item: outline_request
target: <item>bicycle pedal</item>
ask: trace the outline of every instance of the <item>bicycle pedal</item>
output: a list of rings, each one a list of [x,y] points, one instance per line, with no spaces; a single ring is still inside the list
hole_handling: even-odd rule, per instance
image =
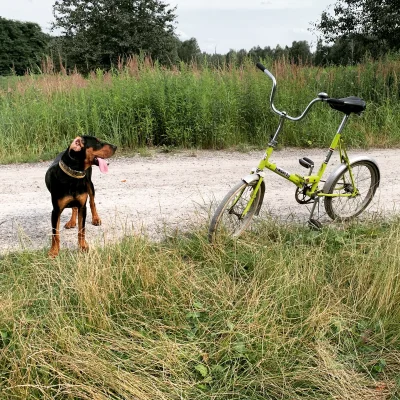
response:
[[[308,227],[312,230],[317,231],[321,231],[322,229],[322,223],[315,219],[309,219],[308,222]]]
[[[303,159],[299,159],[299,161],[300,165],[304,167],[309,169],[313,167],[314,167],[314,162],[310,159],[306,157],[301,158]]]

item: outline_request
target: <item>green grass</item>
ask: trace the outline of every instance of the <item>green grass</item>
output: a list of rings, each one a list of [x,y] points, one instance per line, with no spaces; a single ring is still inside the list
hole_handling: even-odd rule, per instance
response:
[[[300,226],[280,224],[270,221],[260,225],[257,231],[236,242],[227,241],[216,248],[208,245],[204,226],[185,235],[178,234],[160,243],[153,243],[137,237],[127,237],[120,243],[92,250],[87,254],[64,250],[56,260],[48,260],[45,251],[25,252],[5,255],[0,264],[0,391],[2,399],[249,399],[398,399],[400,395],[400,221],[354,224],[342,229],[338,224],[317,233]]]
[[[85,78],[80,75],[45,74],[33,76],[4,78],[0,80],[0,163],[49,159],[68,146],[73,138],[81,134],[92,134],[114,143],[126,151],[155,146],[218,149],[241,145],[264,147],[277,126],[277,116],[270,111],[268,101],[272,82],[252,64],[246,63],[243,67],[225,66],[217,70],[204,65],[199,67],[183,65],[173,69],[166,69],[156,64],[152,65],[146,60],[133,59],[122,69],[106,73],[98,71]],[[359,96],[367,100],[368,106],[363,118],[354,117],[343,135],[349,145],[355,147],[379,146],[383,147],[400,145],[400,112],[398,76],[400,72],[400,63],[394,59],[384,59],[379,61],[368,61],[360,66],[322,68],[292,65],[284,61],[266,64],[277,77],[278,84],[277,107],[288,111],[292,115],[298,115],[319,92],[324,91],[333,97]],[[281,140],[281,145],[311,147],[328,145],[340,122],[341,115],[324,104],[317,104],[304,122],[286,124]]]

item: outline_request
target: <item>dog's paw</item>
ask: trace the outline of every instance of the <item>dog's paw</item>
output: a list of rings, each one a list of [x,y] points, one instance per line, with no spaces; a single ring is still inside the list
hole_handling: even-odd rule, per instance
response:
[[[84,242],[79,243],[79,247],[81,251],[87,252],[89,250],[89,246],[87,242],[86,241],[82,241]]]
[[[92,218],[92,224],[96,226],[100,226],[102,222],[100,218],[101,217],[95,217],[97,218]]]
[[[71,221],[69,221],[63,226],[67,229],[75,228],[76,226],[76,222],[69,220]]]
[[[48,253],[48,257],[50,258],[54,258],[57,257],[58,253],[59,253],[59,249],[57,248],[51,248]]]

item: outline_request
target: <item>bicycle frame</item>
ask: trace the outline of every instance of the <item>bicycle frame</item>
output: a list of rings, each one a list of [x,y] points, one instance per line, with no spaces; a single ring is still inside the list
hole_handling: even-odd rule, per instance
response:
[[[284,123],[280,123],[278,130],[274,136],[267,149],[266,148],[265,156],[258,166],[255,172],[259,173],[265,169],[271,170],[272,171],[293,183],[298,187],[302,188],[306,185],[311,185],[310,189],[305,194],[311,198],[315,194],[319,196],[342,196],[346,197],[353,196],[354,193],[336,195],[335,193],[331,195],[318,192],[318,185],[326,169],[328,163],[333,153],[339,145],[340,159],[349,166],[349,161],[346,150],[341,137],[341,133],[345,126],[349,117],[348,115],[345,115],[332,141],[328,152],[325,159],[319,168],[318,173],[314,175],[302,176],[288,172],[269,161],[277,142],[278,135]],[[260,179],[263,179],[262,174]],[[282,120],[285,118],[283,115]]]
[[[275,78],[266,68],[262,71],[267,74],[271,79],[273,83],[270,99],[270,104],[272,111],[280,116],[278,127],[267,147],[264,158],[260,162],[257,168],[251,172],[258,174],[259,178],[248,203],[242,214],[242,218],[246,215],[251,206],[264,179],[264,170],[267,169],[275,173],[296,185],[300,189],[305,189],[304,194],[310,198],[321,197],[354,197],[358,194],[346,149],[342,140],[341,134],[349,118],[349,114],[345,114],[332,141],[327,154],[317,173],[317,174],[305,176],[290,173],[270,161],[270,158],[276,145],[280,133],[286,120],[299,121],[307,115],[311,107],[317,102],[326,100],[329,96],[325,93],[320,93],[317,98],[312,100],[300,116],[296,117],[292,117],[285,112],[278,111],[273,103],[276,90],[276,82]],[[323,193],[319,188],[319,184],[326,169],[329,161],[333,153],[339,146],[339,154],[341,162],[346,164],[350,175],[351,183],[353,189],[351,193],[337,193],[333,194]]]
[[[257,67],[270,77],[273,83],[269,101],[272,111],[279,116],[279,122],[276,131],[269,142],[264,155],[257,167],[252,169],[250,174],[243,177],[225,196],[217,208],[211,220],[209,230],[209,239],[211,243],[215,243],[217,236],[226,233],[234,237],[240,236],[249,225],[253,217],[259,215],[266,191],[266,170],[269,170],[292,183],[296,186],[295,199],[299,204],[310,204],[311,208],[308,220],[308,225],[311,229],[318,230],[322,229],[320,210],[321,198],[327,214],[332,220],[345,221],[357,216],[366,209],[372,200],[380,181],[380,172],[377,162],[370,157],[360,156],[350,159],[341,136],[351,114],[360,114],[367,108],[364,100],[355,96],[340,98],[333,98],[322,92],[313,99],[299,116],[293,117],[275,107],[273,102],[276,90],[276,79],[261,63],[257,63]],[[286,120],[299,121],[305,117],[313,105],[318,102],[326,102],[332,109],[342,112],[344,116],[330,144],[328,151],[317,172],[313,172],[314,168],[314,162],[305,156],[299,160],[300,164],[309,170],[305,175],[289,172],[275,164],[271,159],[278,142],[278,138]],[[334,151],[339,151],[340,162],[329,174],[327,178],[323,178]]]

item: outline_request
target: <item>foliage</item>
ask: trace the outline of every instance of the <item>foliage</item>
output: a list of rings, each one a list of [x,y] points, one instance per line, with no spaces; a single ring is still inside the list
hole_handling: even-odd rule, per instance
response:
[[[218,69],[204,65],[200,68],[195,65],[189,66],[182,63],[178,68],[167,69],[146,59],[132,58],[125,67],[105,73],[100,70],[86,78],[77,73],[69,75],[60,74],[20,77],[0,81],[4,89],[0,93],[0,163],[53,158],[57,151],[62,151],[76,134],[92,134],[109,140],[128,151],[146,146],[201,148],[219,149],[239,145],[264,147],[277,127],[277,116],[272,113],[268,105],[271,81],[248,61],[241,67],[225,65]],[[278,88],[276,106],[292,115],[299,115],[311,99],[323,90],[333,97],[356,95],[367,100],[367,109],[361,118],[353,117],[343,134],[349,146],[396,146],[400,144],[399,61],[386,58],[378,62],[368,61],[364,64],[352,67],[331,67],[323,69],[309,66],[297,66],[284,62],[266,63],[277,78]],[[303,121],[298,123],[286,123],[279,144],[287,146],[328,146],[340,122],[342,114],[318,102]]]
[[[46,47],[49,40],[49,36],[43,33],[39,25],[35,23],[10,20],[0,17],[0,75],[5,75],[16,74],[20,75],[29,70],[34,70],[40,63],[46,52]]]
[[[175,62],[177,57],[174,31],[175,9],[171,9],[162,0],[107,0],[94,2],[87,0],[59,0],[53,6],[55,21],[52,28],[62,29],[63,45],[69,58],[70,68],[76,66],[82,71],[88,71],[98,68],[109,68],[113,65],[117,65],[120,59],[143,52],[165,64]]]
[[[309,44],[305,41],[294,41],[291,46],[288,50],[288,56],[290,61],[297,65],[304,63],[311,63],[312,59],[312,55]]]
[[[196,62],[200,60],[201,52],[198,44],[196,39],[194,38],[190,38],[192,39],[182,41],[181,43],[179,40],[178,47],[178,53],[179,59],[183,62],[187,63]]]
[[[216,247],[208,245],[204,224],[183,234],[178,232],[158,244],[128,234],[122,242],[91,250],[87,255],[64,249],[57,260],[48,260],[46,251],[24,252],[3,255],[0,266],[0,388],[2,400],[21,399],[166,399],[262,400],[269,399],[397,399],[400,395],[400,310],[400,239],[399,220],[388,223],[377,221],[343,226],[336,224],[317,233],[304,227],[264,219],[253,233],[249,232],[239,241],[227,241]]]
[[[337,47],[346,52],[345,61],[359,62],[365,54],[367,52],[376,58],[390,51],[396,51],[400,49],[400,25],[395,22],[400,20],[400,11],[398,0],[387,0],[383,1],[369,0],[337,0],[333,8],[333,15],[326,11],[323,12],[319,21],[314,24],[315,30],[320,32],[325,42],[332,43]],[[349,46],[343,47],[346,42]],[[335,47],[332,51],[338,51]]]

